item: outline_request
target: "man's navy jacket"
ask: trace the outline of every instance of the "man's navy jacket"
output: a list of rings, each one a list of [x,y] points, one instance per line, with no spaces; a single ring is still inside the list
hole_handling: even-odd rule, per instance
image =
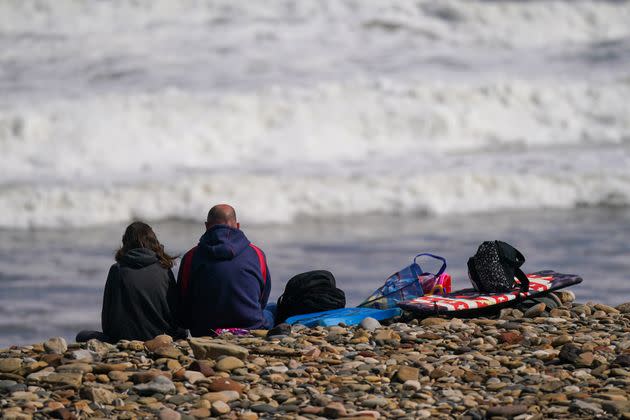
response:
[[[206,231],[200,239],[199,244],[185,254],[180,265],[177,284],[179,293],[178,318],[181,326],[190,330],[191,335],[196,336],[212,335],[212,330],[219,328],[240,328],[253,329],[262,328],[264,324],[263,310],[267,303],[271,288],[271,280],[264,253],[249,241],[242,231],[225,225],[215,225]]]

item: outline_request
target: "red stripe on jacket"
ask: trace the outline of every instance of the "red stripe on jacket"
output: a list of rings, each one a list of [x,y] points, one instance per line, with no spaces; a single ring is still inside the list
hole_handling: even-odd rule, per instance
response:
[[[181,286],[180,292],[182,296],[187,296],[188,292],[192,262],[193,257],[198,246],[195,246],[184,256],[182,273]]]
[[[251,243],[248,245],[256,252],[259,262],[261,269],[262,278],[263,282],[263,287],[266,283],[267,271],[267,267],[265,262],[265,258],[263,252],[258,247]]]

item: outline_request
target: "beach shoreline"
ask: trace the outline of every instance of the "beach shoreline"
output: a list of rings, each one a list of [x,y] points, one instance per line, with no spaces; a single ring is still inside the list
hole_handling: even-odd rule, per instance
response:
[[[294,419],[315,418],[513,418],[527,420],[547,418],[630,418],[630,302],[613,307],[604,304],[572,302],[573,293],[559,292],[563,305],[548,312],[538,304],[524,312],[509,308],[494,317],[466,319],[432,317],[382,325],[315,327],[294,326],[290,335],[266,337],[266,331],[254,331],[244,336],[223,335],[217,338],[196,338],[174,342],[167,336],[159,336],[149,342],[122,341],[113,346],[93,340],[85,344],[67,343],[58,337],[30,346],[15,346],[0,350],[0,412],[4,419],[57,418],[145,418],[184,419],[214,417],[241,419],[270,418]]]
[[[548,269],[562,273],[579,275],[585,281],[571,288],[581,301],[599,302],[614,306],[630,300],[630,286],[627,280],[630,267],[628,237],[630,233],[630,210],[624,209],[585,208],[571,211],[525,211],[459,216],[437,217],[425,215],[373,215],[360,217],[312,220],[304,219],[289,225],[253,225],[245,219],[242,226],[248,238],[265,252],[272,277],[272,289],[269,302],[275,302],[290,278],[302,272],[324,269],[334,274],[338,285],[345,293],[347,306],[356,306],[383,284],[388,277],[411,263],[416,253],[429,252],[447,259],[447,271],[452,277],[454,291],[471,287],[465,263],[482,241],[498,239],[507,242],[521,251],[527,260],[521,268],[527,273]],[[70,342],[80,330],[101,329],[100,313],[105,280],[126,223],[92,228],[43,231],[4,231],[0,238],[0,283],[4,290],[0,297],[0,347],[38,342],[53,336],[61,336]],[[196,244],[204,224],[172,221],[149,221],[156,233],[172,255],[181,255]],[[438,270],[429,262],[420,262],[425,270]]]

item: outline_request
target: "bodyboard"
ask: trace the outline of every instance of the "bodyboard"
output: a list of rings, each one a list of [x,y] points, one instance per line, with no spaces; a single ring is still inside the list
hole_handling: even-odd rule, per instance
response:
[[[556,290],[581,283],[583,279],[576,275],[559,273],[549,270],[526,274],[530,281],[529,291],[521,293],[517,290],[507,293],[485,294],[472,289],[464,289],[445,295],[427,295],[398,303],[398,306],[407,311],[420,315],[437,315],[474,316],[492,310],[497,310],[514,304],[528,298],[532,298]]]
[[[390,319],[402,314],[402,310],[398,308],[383,309],[363,308],[344,308],[320,312],[298,315],[288,318],[285,322],[289,324],[301,324],[309,327],[320,326],[331,326],[343,323],[348,326],[358,325],[365,317],[371,317],[380,321]]]

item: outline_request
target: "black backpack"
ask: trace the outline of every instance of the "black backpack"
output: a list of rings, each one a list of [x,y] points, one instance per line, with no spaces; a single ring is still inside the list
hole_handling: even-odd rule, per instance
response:
[[[519,267],[526,261],[521,252],[505,242],[499,241],[485,241],[479,247],[475,255],[468,260],[468,267],[469,277],[475,289],[483,293],[496,293],[514,291],[516,284],[514,277],[518,278],[520,285],[520,292],[527,292],[529,289],[529,280]]]
[[[296,275],[287,282],[284,293],[277,299],[277,309],[276,324],[283,322],[291,316],[323,311],[335,309],[344,308],[346,303],[344,292],[336,287],[334,276],[329,271],[321,270],[315,270]]]

